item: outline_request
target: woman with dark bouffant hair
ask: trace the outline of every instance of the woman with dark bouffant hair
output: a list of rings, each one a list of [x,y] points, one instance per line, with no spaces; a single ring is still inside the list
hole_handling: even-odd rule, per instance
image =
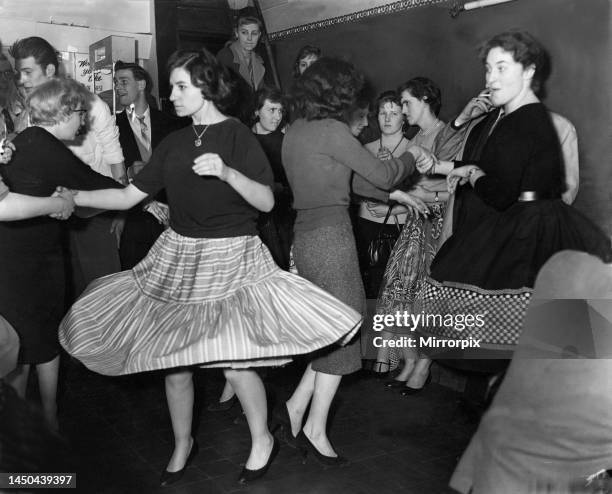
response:
[[[268,430],[266,399],[263,383],[252,367],[278,365],[289,362],[292,355],[308,353],[352,336],[357,329],[361,315],[306,280],[279,269],[257,235],[256,222],[260,211],[270,212],[274,203],[272,190],[273,176],[267,158],[249,129],[238,121],[225,115],[218,109],[231,94],[227,70],[207,51],[178,51],[168,60],[172,101],[179,117],[191,117],[193,124],[166,137],[155,150],[148,164],[129,186],[121,190],[78,191],[74,198],[77,205],[110,209],[127,209],[165,188],[170,208],[170,226],[152,247],[147,257],[131,270],[96,280],[73,306],[61,325],[61,342],[67,351],[93,370],[105,375],[120,375],[167,368],[166,392],[175,440],[174,452],[160,479],[163,486],[177,482],[199,449],[191,434],[194,393],[191,366],[222,367],[245,412],[252,440],[251,450],[239,480],[244,483],[264,476],[279,447]]]
[[[363,125],[354,125],[356,110],[362,108],[366,84],[363,76],[350,62],[324,57],[315,62],[295,83],[292,98],[298,119],[289,127],[283,143],[282,158],[293,194],[297,215],[294,231],[294,255],[299,274],[328,291],[360,313],[364,313],[365,297],[359,269],[354,235],[348,212],[351,178],[354,172],[353,190],[360,195],[387,201],[391,195],[375,188],[388,189],[402,180],[418,166],[428,168],[431,156],[417,146],[398,158],[380,161],[363,148],[351,131],[351,124],[357,133]],[[326,427],[329,409],[342,377],[362,368],[358,339],[353,343],[318,356],[308,366],[297,389],[279,412],[284,424],[285,439],[290,444],[306,448],[321,462],[327,465],[337,465],[345,462],[334,449],[327,436]],[[305,412],[310,403],[310,409],[306,422],[302,424]]]

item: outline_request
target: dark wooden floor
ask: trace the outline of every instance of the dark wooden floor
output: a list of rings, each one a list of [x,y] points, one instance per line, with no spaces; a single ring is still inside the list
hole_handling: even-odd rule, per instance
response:
[[[372,493],[449,493],[448,480],[476,425],[474,419],[460,406],[458,393],[437,384],[431,384],[420,394],[406,398],[383,387],[381,381],[359,374],[344,379],[334,403],[330,425],[330,437],[337,451],[350,460],[349,466],[325,469],[309,457],[305,464],[300,453],[284,445],[264,478],[248,486],[238,484],[237,479],[249,451],[250,441],[248,430],[238,405],[228,412],[206,412],[205,406],[217,398],[224,382],[219,370],[199,370],[196,375],[197,408],[195,422],[195,434],[201,449],[180,483],[166,488],[158,488],[160,473],[166,465],[172,450],[172,433],[164,394],[163,373],[152,373],[116,378],[105,377],[90,372],[74,361],[67,361],[62,370],[60,425],[75,454],[78,492],[87,493],[189,493],[210,494],[235,492],[311,494]],[[294,364],[284,368],[270,370],[265,378],[271,406],[281,403],[290,395],[301,374],[300,365]]]

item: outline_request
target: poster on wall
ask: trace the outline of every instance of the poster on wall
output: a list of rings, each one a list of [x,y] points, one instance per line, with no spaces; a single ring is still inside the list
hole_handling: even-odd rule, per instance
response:
[[[89,62],[89,54],[85,53],[67,52],[62,51],[60,54],[61,65],[60,72],[67,77],[74,79],[86,86],[88,90],[94,92],[94,75]]]

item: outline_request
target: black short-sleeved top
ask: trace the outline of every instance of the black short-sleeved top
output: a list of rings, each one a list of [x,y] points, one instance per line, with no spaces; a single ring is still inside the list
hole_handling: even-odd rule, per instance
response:
[[[199,125],[186,127],[167,136],[154,151],[150,161],[132,182],[137,188],[150,195],[154,195],[165,188],[170,208],[170,227],[183,236],[199,238],[218,238],[257,234],[256,223],[259,212],[247,202],[228,184],[214,176],[199,176],[192,169],[196,157],[206,153],[216,153],[222,158],[225,164],[257,182],[270,187],[273,183],[272,170],[261,147],[249,129],[237,120],[229,118],[221,122],[207,126]],[[200,147],[195,146],[196,133],[202,134]]]

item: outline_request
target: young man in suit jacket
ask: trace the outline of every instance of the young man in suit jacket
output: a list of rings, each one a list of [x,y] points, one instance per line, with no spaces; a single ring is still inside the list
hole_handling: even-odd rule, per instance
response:
[[[152,83],[150,75],[137,64],[118,61],[115,65],[115,90],[119,104],[126,108],[118,114],[116,119],[119,130],[119,139],[124,155],[128,176],[134,177],[148,162],[155,147],[171,132],[189,124],[189,122],[169,116],[153,107],[154,100],[151,95]],[[162,191],[154,200],[137,206],[128,212],[120,244],[120,256],[123,269],[130,269],[144,258],[167,224],[167,207],[164,203],[165,197]]]

